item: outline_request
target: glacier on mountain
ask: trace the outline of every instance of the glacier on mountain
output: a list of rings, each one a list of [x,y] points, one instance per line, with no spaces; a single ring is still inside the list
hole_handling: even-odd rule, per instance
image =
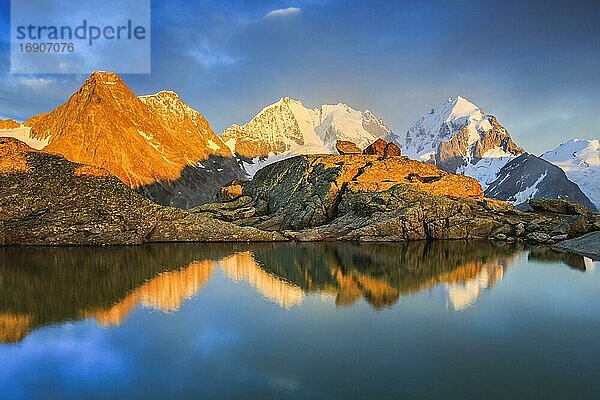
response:
[[[311,109],[304,106],[300,101],[286,97],[261,110],[251,121],[243,125],[232,125],[221,134],[221,139],[234,153],[242,159],[249,175],[267,164],[300,154],[330,154],[336,152],[335,145],[338,140],[352,141],[363,149],[380,138],[388,138],[392,133],[385,123],[369,111],[358,111],[344,104],[326,105]]]
[[[513,142],[509,133],[497,120],[495,116],[485,113],[482,108],[477,106],[461,96],[450,98],[438,108],[433,108],[410,128],[404,137],[396,137],[396,142],[401,148],[403,153],[409,157],[417,160],[434,163],[440,168],[453,173],[459,173],[476,178],[485,189],[495,178],[502,167],[524,151]]]
[[[560,167],[571,181],[575,182],[597,207],[600,208],[600,141],[597,139],[593,140],[575,139],[567,142],[563,143],[556,148],[542,154],[542,158]]]

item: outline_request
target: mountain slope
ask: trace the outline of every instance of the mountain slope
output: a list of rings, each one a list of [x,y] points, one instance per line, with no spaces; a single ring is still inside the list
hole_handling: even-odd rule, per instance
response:
[[[533,198],[558,198],[578,202],[593,210],[597,209],[575,183],[571,182],[560,168],[542,159],[531,154],[525,153],[506,164],[500,171],[497,177],[488,187],[484,196],[507,201],[523,208],[527,208],[527,201]]]
[[[312,109],[307,108],[299,101],[286,97],[262,110],[249,122],[243,125],[232,125],[221,134],[221,138],[232,151],[246,161],[249,173],[261,166],[298,154],[328,154],[335,153],[335,144],[337,140],[344,140],[356,143],[359,147],[364,148],[379,138],[386,138],[391,134],[391,130],[381,120],[368,111],[357,111],[344,104],[326,105]]]
[[[229,150],[213,132],[204,117],[181,101],[174,92],[161,92],[155,95],[138,98],[117,74],[96,71],[92,74],[78,91],[64,104],[50,112],[33,117],[23,125],[31,130],[25,134],[30,141],[47,142],[46,146],[40,146],[44,151],[61,155],[71,161],[100,167],[109,171],[129,186],[137,189],[159,203],[184,207],[191,207],[210,198],[216,191],[215,183],[225,183],[232,179],[240,177],[244,174]],[[216,175],[217,169],[208,171],[204,164],[211,166],[215,163],[208,159],[218,158],[218,164],[228,164],[229,177],[224,175],[200,188],[198,183],[206,180],[208,174]],[[190,175],[193,179],[193,191],[185,191]],[[146,190],[146,186],[154,187],[158,184],[162,190]]]
[[[486,176],[490,174],[489,168],[493,167],[499,170],[505,163],[483,161],[488,166],[484,169],[467,167],[477,164],[481,160],[502,158],[506,163],[513,157],[521,155],[524,151],[513,142],[509,133],[497,120],[493,115],[486,115],[481,108],[459,96],[454,99],[450,98],[438,108],[433,109],[427,114],[418,120],[407,132],[405,137],[398,140],[404,154],[414,159],[432,162],[448,172],[456,172],[473,173],[479,170],[485,171]]]
[[[562,144],[555,149],[544,153],[541,157],[546,160],[556,165],[562,169],[570,180],[577,184],[580,188],[599,209],[600,207],[600,140],[591,140],[575,139]]]
[[[0,229],[0,245],[127,245],[151,242],[182,241],[227,241],[272,240],[283,239],[276,234],[239,226],[215,219],[204,213],[197,213],[160,206],[144,198],[103,169],[67,161],[64,157],[35,150],[14,138],[0,139]]]

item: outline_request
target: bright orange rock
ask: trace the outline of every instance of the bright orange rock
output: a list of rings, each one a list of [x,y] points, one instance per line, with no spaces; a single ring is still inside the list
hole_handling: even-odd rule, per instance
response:
[[[37,115],[23,124],[31,127],[31,137],[39,139],[50,139],[44,151],[61,155],[73,162],[99,167],[108,170],[132,188],[160,181],[173,181],[179,179],[185,166],[192,166],[212,155],[232,157],[231,152],[214,133],[202,115],[184,104],[174,92],[161,92],[157,94],[138,98],[117,74],[105,72],[94,72],[77,92],[64,104],[49,113]]]

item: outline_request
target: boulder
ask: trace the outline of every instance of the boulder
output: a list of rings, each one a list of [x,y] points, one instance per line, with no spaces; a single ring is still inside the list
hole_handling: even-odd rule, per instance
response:
[[[388,144],[385,140],[381,139],[379,139],[374,142],[364,149],[363,154],[368,155],[373,155],[384,156],[385,152],[385,150]]]
[[[388,143],[384,150],[384,157],[386,158],[390,157],[401,156],[401,149],[395,143],[391,142],[389,143]]]
[[[354,143],[350,141],[346,141],[338,140],[336,143],[336,149],[340,155],[358,154],[362,154],[362,150]]]
[[[399,147],[395,143],[389,142],[389,143],[382,139],[378,139],[366,148],[363,152],[363,154],[368,155],[377,155],[386,158],[390,157],[401,156],[401,151]]]
[[[553,248],[560,250],[573,252],[599,260],[600,260],[600,232],[593,232],[573,239],[565,240],[553,246]]]
[[[592,212],[586,207],[576,202],[559,199],[544,199],[540,198],[538,199],[533,199],[529,200],[529,204],[534,211],[555,213],[571,215],[586,215]]]
[[[542,243],[548,242],[551,238],[551,236],[545,233],[541,232],[533,232],[529,234],[528,233],[527,237],[530,241]]]
[[[233,180],[220,188],[217,197],[218,201],[229,201],[234,200],[242,196],[243,189],[243,185],[248,183],[240,180]]]

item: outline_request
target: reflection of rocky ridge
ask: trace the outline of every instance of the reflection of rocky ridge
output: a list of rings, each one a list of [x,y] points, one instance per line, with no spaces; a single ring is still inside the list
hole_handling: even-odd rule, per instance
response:
[[[251,252],[243,251],[224,258],[218,263],[227,277],[234,281],[246,281],[266,299],[275,303],[284,308],[289,308],[302,302],[303,298],[303,293],[301,288],[282,279],[264,270],[256,261]]]
[[[107,248],[31,248],[25,253],[20,248],[0,247],[0,342],[16,342],[21,340],[33,329],[40,326],[94,316],[103,325],[119,324],[138,301],[145,306],[166,311],[175,311],[182,301],[196,293],[207,281],[212,270],[213,260],[218,260],[228,253],[224,246],[174,244],[164,245],[157,244],[150,246]],[[193,260],[205,260],[200,263]]]
[[[377,309],[394,304],[400,296],[407,296],[442,283],[454,284],[475,279],[484,269],[493,270],[499,265],[507,266],[515,250],[510,247],[497,246],[488,242],[438,241],[440,242],[412,242],[404,244],[334,244],[326,243],[305,245],[300,244],[273,245],[269,244],[253,245],[254,259],[267,270],[309,292],[335,295],[337,305],[349,305],[362,297]]]
[[[562,263],[573,269],[581,271],[593,271],[595,268],[595,263],[589,258],[573,253],[562,251],[552,249],[554,248],[541,246],[532,249],[528,254],[528,260],[541,263]]]
[[[401,244],[352,244],[330,243],[308,244],[281,243],[208,245],[204,244],[176,244],[113,248],[31,248],[26,254],[17,248],[0,248],[0,341],[5,342],[19,342],[32,330],[43,325],[94,317],[101,325],[119,325],[137,305],[167,312],[177,311],[183,301],[193,296],[207,283],[215,267],[220,267],[226,276],[235,281],[245,281],[266,299],[286,308],[302,303],[305,293],[316,293],[335,298],[336,306],[350,305],[363,298],[376,309],[392,306],[402,296],[407,296],[445,282],[448,288],[477,279],[481,282],[487,275],[486,288],[503,275],[497,272],[498,266],[505,268],[514,252],[512,248],[495,246],[487,242],[438,242]],[[451,300],[458,304],[460,300],[449,290]]]
[[[107,310],[103,309],[83,312],[86,317],[93,316],[101,325],[119,325],[138,303],[145,307],[165,312],[176,312],[184,301],[194,296],[208,281],[214,269],[215,261],[203,261],[201,262],[194,262],[181,269],[161,273],[127,295],[124,299]]]

